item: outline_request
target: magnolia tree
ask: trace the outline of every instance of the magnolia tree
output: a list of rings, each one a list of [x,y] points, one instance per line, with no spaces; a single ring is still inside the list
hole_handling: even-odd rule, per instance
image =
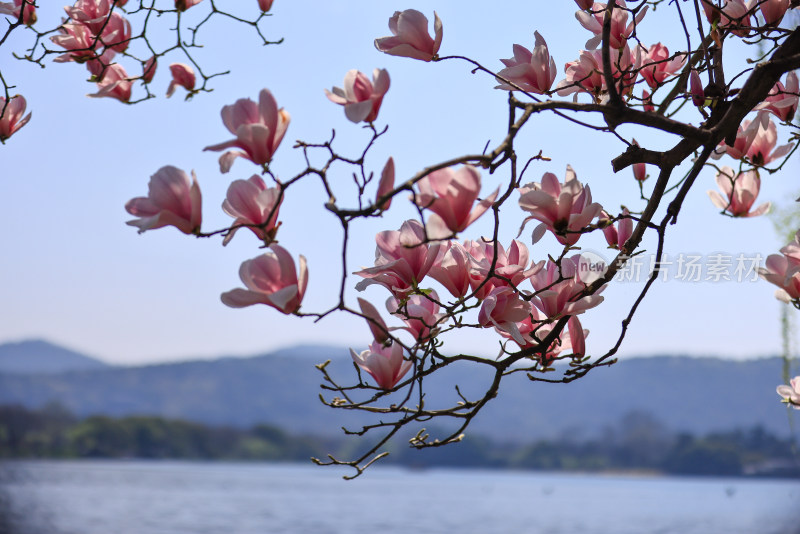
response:
[[[166,164],[151,175],[147,195],[130,200],[125,207],[139,233],[172,225],[188,236],[249,239],[263,251],[240,265],[241,287],[221,294],[222,304],[237,308],[263,304],[302,320],[319,321],[336,312],[362,317],[374,342],[351,351],[355,369],[350,376],[335,376],[322,362],[322,401],[332,408],[370,412],[374,422],[345,432],[365,436],[369,443],[359,458],[314,460],[318,463],[352,466],[356,476],[382,455],[387,440],[409,428],[412,447],[425,448],[459,441],[471,421],[498,393],[506,376],[523,372],[533,382],[572,382],[599,367],[612,365],[638,307],[658,277],[670,226],[676,223],[685,200],[701,175],[715,176],[719,191],[710,191],[708,208],[728,217],[756,217],[767,213],[771,203],[758,200],[761,178],[779,172],[797,149],[800,132],[792,122],[800,99],[796,69],[800,68],[797,0],[688,0],[671,2],[610,0],[607,4],[577,0],[576,28],[583,27],[587,42],[557,55],[576,58],[559,69],[542,32],[536,31],[532,48],[513,43],[513,55],[495,69],[484,59],[440,55],[445,22],[411,8],[389,16],[390,36],[374,39],[375,48],[386,54],[427,62],[458,61],[485,77],[486,90],[508,92],[506,137],[483,151],[433,163],[420,161],[416,174],[396,177],[394,158],[373,169],[367,157],[388,130],[378,117],[391,80],[387,70],[346,72],[342,86],[325,92],[332,105],[342,105],[345,117],[371,133],[356,157],[342,155],[331,139],[295,142],[306,163],[291,176],[279,176],[270,165],[278,153],[291,119],[268,88],[223,107],[221,116],[230,138],[204,148],[219,153],[219,171],[253,173],[248,179],[232,180],[221,208],[233,219],[224,229],[203,228],[200,187],[194,174]],[[42,64],[48,59],[84,65],[98,89],[93,95],[133,103],[155,96],[151,90],[161,58],[172,60],[166,95],[185,88],[187,98],[209,89],[215,74],[206,74],[192,56],[205,23],[213,17],[228,17],[258,33],[264,44],[272,44],[261,31],[272,1],[253,1],[251,18],[221,11],[213,1],[77,0],[58,29],[37,28],[37,5],[30,0],[0,4],[10,23],[0,44],[14,31],[31,31],[32,45],[22,59]],[[549,158],[516,143],[519,134],[545,113],[557,115],[578,131],[588,128],[614,137],[628,148],[610,156],[612,170],[632,172],[630,191],[620,193],[624,207],[601,206],[567,161],[565,173],[532,176],[535,162]],[[338,297],[324,309],[310,310],[302,305],[311,271],[324,266],[309,265],[301,251],[314,243],[280,243],[280,206],[299,181],[318,180],[327,194],[318,204],[338,220],[342,236]],[[603,291],[642,249],[645,235],[654,237],[654,268],[621,323],[615,344],[589,349],[580,316],[603,306]],[[426,400],[430,377],[458,361],[488,369],[493,378],[481,394],[469,396],[456,387],[457,398],[451,405],[433,405]],[[768,259],[757,273],[779,288],[776,297],[800,309],[800,230],[794,240]],[[363,268],[351,267],[351,226],[357,221],[373,219],[377,228],[374,264]],[[10,96],[11,83],[0,76],[5,91],[0,118],[0,140],[5,142],[29,121],[23,96]],[[454,354],[447,343],[465,329],[476,329],[499,340],[499,355]],[[670,9],[687,43],[682,49],[668,50],[646,19],[656,8]],[[589,233],[600,232],[617,256],[605,265],[581,247]],[[659,150],[622,135],[621,125],[639,125],[663,136]],[[171,46],[154,47],[151,24],[160,17],[170,17],[175,38]],[[777,388],[784,401],[800,409],[800,379]],[[389,210],[406,210],[409,218],[398,228],[383,228],[380,217]],[[385,305],[352,295],[375,284],[386,297]],[[187,9],[207,11],[200,24],[187,28],[180,18]],[[518,239],[500,242],[501,212],[505,223],[519,229]],[[340,199],[337,182],[352,175],[356,194]],[[430,436],[424,427],[438,421],[456,421],[442,435]],[[470,231],[474,221],[491,218],[493,231],[484,236]],[[752,52],[747,63],[725,51],[744,45]]]

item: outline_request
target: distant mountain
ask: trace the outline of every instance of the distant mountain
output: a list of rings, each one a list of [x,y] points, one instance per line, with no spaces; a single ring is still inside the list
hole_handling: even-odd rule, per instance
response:
[[[13,343],[0,344],[0,373],[41,374],[60,373],[70,371],[96,370],[108,367],[105,363],[81,354],[41,340],[32,340]]]
[[[356,372],[345,348],[307,346],[260,356],[121,368],[111,367],[58,374],[0,376],[0,404],[17,403],[34,409],[52,401],[58,401],[78,415],[105,414],[116,416],[142,414],[186,419],[213,425],[249,426],[258,423],[274,424],[290,432],[337,436],[342,426],[353,428],[380,419],[373,414],[331,409],[319,403],[319,393],[330,399],[330,392],[320,390],[322,375],[313,365],[330,358],[329,373],[344,384],[353,382]],[[494,441],[513,441],[570,436],[580,439],[609,432],[625,414],[633,411],[649,413],[671,431],[685,431],[697,434],[761,425],[770,432],[785,436],[790,432],[786,409],[780,404],[774,388],[781,380],[781,360],[777,358],[745,361],[731,361],[712,358],[656,357],[626,359],[609,368],[597,369],[572,384],[532,383],[520,374],[507,377],[499,395],[472,421],[471,433],[491,436]],[[458,402],[455,383],[468,398],[474,398],[491,380],[490,374],[474,365],[455,365],[445,369],[442,375],[426,378],[428,408]]]

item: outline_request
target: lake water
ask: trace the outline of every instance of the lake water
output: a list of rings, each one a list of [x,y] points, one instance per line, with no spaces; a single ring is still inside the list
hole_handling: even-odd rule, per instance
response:
[[[273,464],[118,461],[39,461],[0,463],[0,534],[407,534],[411,533],[504,534],[546,533],[551,534],[717,534],[800,534],[800,481],[771,480],[601,476],[474,470],[437,470],[418,471],[376,466],[356,481],[341,480],[346,471],[308,465]]]

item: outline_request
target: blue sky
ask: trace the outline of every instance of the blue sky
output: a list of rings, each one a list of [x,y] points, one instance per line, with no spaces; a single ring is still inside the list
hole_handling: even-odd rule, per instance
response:
[[[263,305],[235,311],[220,304],[219,294],[241,285],[237,274],[240,263],[259,254],[255,237],[243,231],[224,249],[220,240],[195,240],[169,228],[137,235],[123,207],[128,198],[145,195],[149,176],[165,164],[196,171],[204,196],[204,229],[222,228],[231,221],[219,208],[230,180],[248,178],[257,168],[242,159],[227,176],[219,173],[216,154],[201,149],[231,138],[218,116],[222,106],[269,88],[293,119],[272,167],[283,178],[303,169],[302,153],[292,149],[293,141],[324,142],[336,128],[336,143],[345,153],[356,154],[369,136],[323,95],[351,69],[387,68],[392,82],[377,123],[390,131],[371,152],[366,165],[378,173],[389,155],[395,159],[399,181],[424,167],[499,142],[506,123],[506,93],[493,89],[495,81],[457,60],[432,64],[380,54],[372,45],[373,39],[388,34],[387,21],[395,9],[418,7],[432,20],[434,7],[445,25],[441,55],[467,55],[497,70],[515,42],[532,48],[535,29],[544,36],[559,68],[575,58],[590,34],[576,22],[574,2],[549,2],[546,11],[534,3],[496,2],[490,10],[467,9],[457,1],[392,6],[381,2],[314,3],[277,0],[264,29],[269,38],[286,38],[281,46],[260,47],[254,34],[219,18],[210,27],[197,58],[208,71],[231,70],[232,74],[214,79],[214,91],[184,103],[181,90],[171,99],[162,98],[169,80],[167,64],[186,60],[177,54],[162,60],[153,85],[160,98],[133,106],[83,96],[94,91],[82,66],[49,63],[46,69],[10,59],[10,51],[23,52],[30,37],[20,32],[2,48],[4,77],[26,98],[34,119],[0,149],[0,196],[5,202],[0,218],[0,342],[42,337],[115,363],[130,364],[232,354],[252,354],[301,343],[326,343],[362,349],[370,340],[364,321],[340,314],[318,323],[282,315]],[[674,280],[656,284],[633,322],[620,355],[675,353],[743,358],[777,353],[780,347],[779,306],[767,282],[690,282]],[[609,161],[625,148],[619,142],[546,115],[537,118],[519,138],[520,160],[541,150],[553,161],[534,164],[525,178],[531,182],[550,170],[562,179],[570,163],[598,201],[615,213],[623,203],[635,211],[643,207],[629,168],[613,175]],[[667,241],[669,255],[765,257],[785,244],[768,218],[736,220],[720,216],[705,192],[716,187],[711,169],[701,175]],[[309,259],[310,280],[303,311],[320,311],[334,302],[339,279],[338,248],[341,237],[335,220],[322,208],[327,199],[317,180],[291,188],[281,211],[280,245]],[[639,283],[616,283],[605,291],[606,302],[583,316],[590,354],[602,354],[613,344]],[[404,198],[398,198],[384,218],[354,225],[350,259],[352,270],[373,264],[375,232],[396,228],[416,212]],[[639,31],[645,45],[661,41],[675,51],[683,42],[666,4],[644,18]],[[796,160],[781,173],[763,177],[761,199],[790,206],[800,187]],[[444,339],[449,350],[496,354],[498,337],[487,330]],[[513,200],[502,212],[501,242],[509,244],[525,215]],[[672,145],[675,137],[624,127],[619,131],[651,149]],[[549,234],[530,251],[537,261],[561,250]],[[342,202],[354,192],[348,168],[334,181]],[[611,258],[600,234],[582,239],[581,246]],[[474,239],[490,230],[488,215],[461,236]],[[382,288],[372,287],[363,293],[380,308],[387,296]],[[39,10],[43,27],[55,25],[62,13]],[[486,194],[506,177],[483,173]],[[201,3],[186,14],[202,16],[205,6]],[[736,62],[744,59],[743,50],[731,49]],[[531,223],[520,239],[530,245]],[[352,288],[347,297],[354,304],[357,294]],[[779,128],[779,145],[787,135]],[[350,276],[349,289],[359,280]]]

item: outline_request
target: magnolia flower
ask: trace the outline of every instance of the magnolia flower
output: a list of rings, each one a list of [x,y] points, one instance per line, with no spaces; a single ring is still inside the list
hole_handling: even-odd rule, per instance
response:
[[[361,298],[357,298],[362,313],[365,317],[369,328],[376,342],[382,344],[389,340],[389,329],[381,317],[377,309],[369,302]]]
[[[498,80],[500,84],[495,88],[509,90],[517,90],[517,88],[505,83],[501,78],[512,82],[525,91],[537,94],[546,94],[552,85],[556,75],[556,67],[555,62],[549,53],[547,45],[543,37],[536,31],[535,36],[535,45],[532,52],[517,43],[513,45],[514,58],[500,60],[507,67],[498,72]]]
[[[586,92],[592,95],[596,102],[602,102],[607,91],[603,69],[602,50],[596,50],[588,51],[582,50],[578,60],[570,62],[565,65],[565,74],[566,78],[557,84],[556,88],[558,96],[564,96],[577,92]],[[618,92],[622,95],[627,95],[632,92],[641,62],[641,53],[638,46],[633,53],[626,44],[622,49],[614,49],[610,51],[613,78],[616,82]]]
[[[175,8],[179,11],[185,11],[191,7],[200,3],[203,0],[175,0]]]
[[[169,66],[172,75],[172,79],[169,84],[166,95],[168,98],[172,96],[177,86],[183,86],[189,93],[187,98],[193,94],[196,81],[195,74],[191,66],[181,63],[174,63]]]
[[[798,83],[798,75],[794,70],[787,74],[785,86],[781,81],[776,82],[765,101],[757,106],[754,110],[765,110],[773,114],[783,122],[791,122],[797,110],[798,106],[800,87]]]
[[[31,112],[24,116],[27,104],[25,98],[19,94],[6,101],[5,97],[0,96],[0,143],[4,143],[13,134],[27,124],[31,117]]]
[[[441,44],[443,33],[443,27],[438,15],[434,11],[434,24],[435,38],[431,38],[428,32],[428,19],[419,11],[411,9],[400,12],[395,12],[389,21],[389,28],[394,36],[375,39],[374,45],[380,51],[392,55],[417,59],[424,61],[431,61],[436,57]]]
[[[438,169],[425,176],[417,183],[420,192],[410,197],[419,206],[435,213],[429,217],[427,228],[428,236],[432,239],[443,239],[465,229],[482,215],[493,204],[500,188],[472,208],[480,193],[481,179],[479,171],[471,165],[465,165],[456,171],[451,168]]]
[[[647,13],[648,5],[639,10],[632,22],[628,24],[628,10],[624,0],[618,0],[611,17],[611,30],[609,44],[612,49],[620,49],[627,45],[627,40],[633,32],[636,26]],[[607,5],[602,3],[594,3],[590,11],[579,11],[575,13],[576,18],[583,27],[596,35],[590,39],[585,43],[588,50],[594,50],[600,45],[602,38],[602,31]]]
[[[646,89],[642,89],[642,100],[643,110],[646,112],[651,112],[655,110],[654,104],[653,104],[650,93]]]
[[[757,132],[754,137],[746,154],[747,159],[754,165],[766,165],[784,156],[790,152],[794,145],[793,142],[776,148],[777,140],[777,130],[775,125],[771,118],[767,118],[767,125],[765,129],[762,122],[754,121],[758,125]]]
[[[149,230],[169,226],[174,226],[180,231],[186,234],[191,234],[199,231],[202,220],[202,201],[200,189],[193,171],[191,181],[184,171],[173,166],[165,166],[158,170],[150,179],[148,186],[148,196],[135,198],[126,203],[125,208],[130,214],[140,218],[126,222],[129,225],[139,227],[139,233]]]
[[[328,99],[337,104],[344,106],[346,118],[355,123],[363,121],[370,123],[376,119],[384,96],[390,87],[390,79],[388,73],[385,69],[373,69],[373,83],[360,71],[354,69],[347,72],[344,81],[344,89],[335,86],[331,91],[325,91]]]
[[[437,333],[436,327],[445,315],[438,313],[440,308],[436,302],[439,298],[435,291],[431,290],[430,295],[412,295],[402,301],[390,296],[386,303],[387,310],[392,314],[402,319],[406,325],[405,329],[418,341],[426,340]]]
[[[794,409],[800,410],[800,375],[790,380],[790,385],[779,385],[776,389],[777,393],[783,398],[783,402],[789,403]]]
[[[739,125],[733,147],[729,145],[723,140],[711,155],[711,159],[720,159],[722,155],[727,154],[735,159],[741,159],[746,156],[756,136],[759,132],[761,125],[766,123],[768,118],[768,113],[764,111],[760,111],[754,121],[745,120]]]
[[[276,101],[269,90],[264,89],[260,92],[258,104],[249,99],[238,99],[234,105],[223,106],[221,114],[223,122],[230,132],[236,135],[236,139],[215,145],[207,146],[204,150],[219,151],[235,147],[240,148],[244,151],[226,151],[219,159],[221,173],[227,173],[230,169],[233,162],[238,156],[249,160],[258,165],[264,165],[270,162],[285,134],[290,120],[289,113],[282,109],[278,109]]]
[[[276,222],[278,217],[280,204],[282,200],[279,188],[268,188],[259,175],[253,175],[247,180],[235,180],[228,188],[226,198],[221,205],[224,212],[235,219],[230,230],[223,240],[223,245],[227,244],[241,225],[246,225],[263,241],[268,244],[272,242],[279,226]]]
[[[111,12],[112,0],[77,0],[73,5],[64,7],[65,12],[72,22],[84,25],[95,35],[100,34],[106,24],[106,20]]]
[[[587,286],[580,278],[581,255],[578,254],[570,258],[562,258],[560,264],[548,260],[546,267],[540,270],[528,279],[536,292],[532,303],[550,319],[556,319],[566,315],[577,315],[600,304],[604,299],[600,294],[606,287],[601,288],[592,295],[577,298]]]
[[[542,268],[544,261],[529,265],[529,252],[524,243],[514,239],[506,252],[501,243],[485,242],[468,241],[464,244],[472,265],[469,274],[471,287],[478,299],[482,300],[496,287],[502,287],[511,285],[517,286]],[[495,261],[494,275],[487,280],[493,260]]]
[[[768,256],[764,267],[758,269],[759,275],[767,281],[775,285],[779,288],[775,293],[775,297],[780,300],[787,303],[800,299],[800,268],[785,255],[773,254]]]
[[[698,72],[693,68],[690,73],[690,92],[693,104],[698,107],[704,107],[706,100],[703,85]]]
[[[640,72],[647,83],[652,88],[656,88],[680,70],[684,64],[687,56],[683,53],[679,53],[670,59],[668,48],[660,43],[656,43],[650,47],[645,55],[642,59],[642,68]]]
[[[34,7],[33,0],[26,0],[26,4],[23,11],[22,7],[23,0],[13,0],[13,2],[0,2],[0,14],[9,15],[18,20],[22,12],[22,23],[28,26],[30,26],[37,22],[36,8]]]
[[[383,389],[392,389],[412,367],[412,362],[403,359],[403,346],[395,342],[386,347],[377,342],[373,342],[368,349],[357,355],[351,348],[351,355],[355,363],[374,378],[378,386]]]
[[[621,250],[632,234],[633,230],[633,221],[629,216],[630,214],[628,208],[623,208],[622,217],[618,223],[618,228],[612,223],[609,214],[602,210],[599,220],[600,225],[604,225],[603,232],[609,247],[616,249]]]
[[[790,0],[760,0],[759,7],[767,25],[777,26],[781,21],[786,12],[790,6]]]
[[[117,53],[112,48],[106,48],[101,55],[95,58],[87,60],[85,64],[92,76],[92,80],[97,81],[101,80],[104,76],[105,70],[113,64],[113,60]]]
[[[587,10],[591,8],[593,4],[593,0],[575,0],[576,4],[583,10]]]
[[[90,97],[108,97],[117,99],[123,102],[128,102],[132,94],[132,83],[129,79],[127,73],[121,65],[115,63],[105,68],[102,78],[97,84],[99,90],[97,93],[86,95]]]
[[[273,4],[274,0],[258,0],[259,9],[264,12],[269,12]]]
[[[752,217],[762,215],[770,209],[770,202],[762,204],[752,212],[750,210],[759,193],[760,187],[760,178],[756,169],[737,174],[728,166],[722,168],[716,177],[717,184],[724,196],[715,191],[708,191],[709,196],[715,206],[727,212],[734,217]]]
[[[66,62],[75,61],[79,63],[83,63],[89,59],[97,57],[94,49],[96,46],[95,36],[87,26],[77,23],[71,24],[63,24],[58,28],[59,34],[50,38],[52,42],[70,52],[59,56],[54,59],[54,62]]]
[[[471,265],[469,252],[462,245],[457,242],[445,242],[446,249],[442,249],[438,257],[428,273],[431,277],[440,283],[456,298],[462,298],[470,291],[471,277],[470,273]]]
[[[381,211],[388,210],[392,202],[392,197],[389,197],[386,201],[380,202],[380,198],[390,193],[394,189],[395,177],[395,165],[392,157],[389,157],[382,171],[376,194],[376,204]]]
[[[155,55],[144,63],[143,70],[142,79],[144,83],[149,83],[153,80],[157,67],[157,59]]]
[[[639,163],[635,163],[631,165],[632,170],[634,177],[638,182],[642,182],[647,179],[646,164],[641,162]],[[633,138],[632,144],[638,147],[639,145],[637,141]],[[647,109],[644,110],[647,111]]]
[[[531,212],[531,215],[524,220],[520,229],[520,234],[529,220],[535,219],[541,222],[533,232],[532,237],[533,244],[539,241],[547,229],[551,231],[560,243],[566,245],[574,245],[579,239],[581,235],[580,231],[586,226],[602,211],[601,204],[593,203],[589,186],[583,186],[577,179],[574,170],[568,164],[565,182],[561,184],[553,173],[545,173],[540,183],[530,183],[518,189],[520,193],[519,205],[524,210]]]
[[[486,296],[479,311],[478,322],[485,327],[493,326],[497,329],[508,333],[519,344],[525,343],[517,324],[530,315],[531,309],[531,303],[520,298],[519,293],[511,287],[496,287]]]
[[[371,284],[381,284],[397,296],[403,296],[423,279],[436,261],[441,245],[437,244],[429,244],[425,242],[425,230],[421,223],[415,220],[407,220],[401,227],[400,231],[384,231],[377,234],[376,239],[377,247],[376,251],[375,266],[370,268],[365,268],[353,274],[366,278],[356,285],[356,289],[361,291]]]
[[[132,35],[132,30],[130,22],[116,11],[109,16],[101,35],[101,42],[106,48],[111,48],[120,53],[125,51],[129,46]]]
[[[733,34],[744,38],[748,35],[750,27],[750,17],[752,10],[756,3],[763,0],[748,0],[747,4],[744,0],[720,0],[722,5],[714,5],[711,0],[702,0],[701,4],[704,10],[709,23],[713,24],[716,22],[719,27],[728,29]]]
[[[238,308],[245,307],[256,304],[265,304],[272,307],[285,314],[291,314],[299,309],[307,286],[308,276],[306,260],[303,255],[299,255],[299,276],[296,272],[294,260],[287,250],[273,243],[270,247],[272,251],[242,263],[239,271],[240,277],[247,289],[236,288],[221,295],[222,302],[229,307]]]

